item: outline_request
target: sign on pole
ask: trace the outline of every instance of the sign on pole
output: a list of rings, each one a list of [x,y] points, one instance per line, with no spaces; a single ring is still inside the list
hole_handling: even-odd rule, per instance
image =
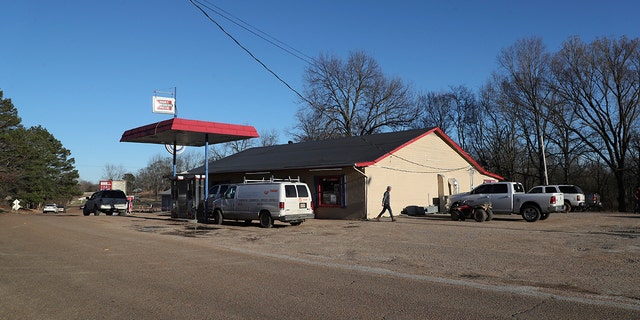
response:
[[[176,114],[175,98],[163,97],[153,95],[153,112],[155,113],[172,114]]]

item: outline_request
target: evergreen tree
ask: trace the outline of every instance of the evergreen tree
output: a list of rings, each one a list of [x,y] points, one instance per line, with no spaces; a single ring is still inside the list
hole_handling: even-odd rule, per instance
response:
[[[15,184],[13,192],[20,199],[24,200],[33,207],[48,202],[64,203],[72,198],[81,194],[78,182],[79,175],[75,167],[75,159],[69,158],[70,152],[43,127],[38,126],[27,129],[18,129],[14,131],[17,141],[23,141],[16,147],[24,159],[20,165],[22,176]]]
[[[17,110],[9,99],[4,99],[2,90],[0,93],[0,151],[0,198],[5,199],[21,199],[24,205],[34,208],[46,202],[64,203],[72,198],[81,194],[80,188],[78,183],[79,175],[75,167],[75,159],[70,158],[70,152],[52,135],[44,128],[40,126],[28,128],[23,127]]]
[[[20,177],[21,173],[18,167],[20,160],[14,148],[14,143],[11,136],[12,131],[22,127],[20,118],[17,110],[12,103],[11,99],[3,99],[3,91],[0,90],[0,150],[3,150],[0,153],[0,198],[5,199],[8,194],[9,187]]]

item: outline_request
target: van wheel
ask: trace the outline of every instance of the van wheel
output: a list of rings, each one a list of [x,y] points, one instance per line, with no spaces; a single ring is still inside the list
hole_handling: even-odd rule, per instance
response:
[[[211,216],[210,219],[213,223],[218,225],[222,224],[223,218],[222,212],[219,210],[214,210],[214,211]]]
[[[273,219],[270,214],[269,212],[265,211],[261,212],[260,211],[259,218],[260,222],[260,226],[264,228],[271,228],[273,225]]]

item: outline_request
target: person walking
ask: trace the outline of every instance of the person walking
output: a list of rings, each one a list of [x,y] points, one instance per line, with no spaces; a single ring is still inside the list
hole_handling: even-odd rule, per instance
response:
[[[394,222],[396,221],[396,218],[394,218],[391,207],[390,206],[390,198],[391,186],[387,186],[386,190],[384,193],[382,200],[382,205],[383,209],[382,210],[374,220],[379,221],[380,221],[380,217],[388,210],[391,217],[391,221]]]

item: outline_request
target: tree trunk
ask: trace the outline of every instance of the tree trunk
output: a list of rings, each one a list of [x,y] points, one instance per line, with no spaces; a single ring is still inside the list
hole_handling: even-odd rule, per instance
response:
[[[615,172],[616,184],[618,191],[617,199],[618,201],[618,211],[621,212],[626,212],[626,196],[625,198],[626,193],[623,170],[619,169],[618,168]]]

